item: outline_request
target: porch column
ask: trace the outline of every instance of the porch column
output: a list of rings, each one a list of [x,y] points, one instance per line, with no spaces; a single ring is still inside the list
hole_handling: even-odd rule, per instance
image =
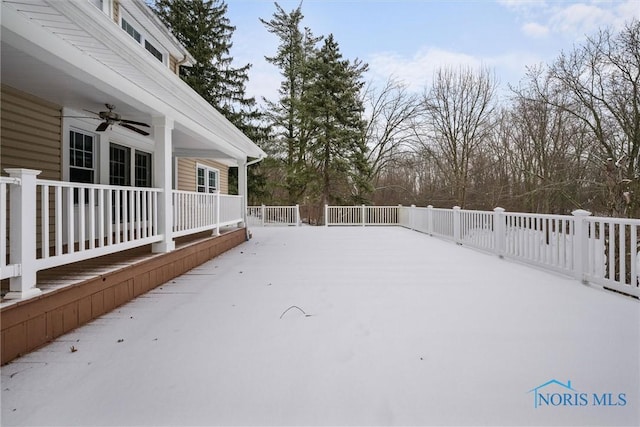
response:
[[[163,235],[163,241],[152,244],[152,252],[159,253],[169,252],[175,249],[175,243],[173,239],[173,205],[172,182],[172,130],[174,126],[173,120],[163,116],[161,117],[154,117],[152,122],[155,145],[155,150],[153,160],[154,187],[164,190],[159,194],[158,207],[158,232]]]
[[[20,276],[10,278],[10,289],[4,298],[9,299],[24,299],[40,294],[41,290],[36,287],[36,211],[37,207],[36,200],[37,185],[36,178],[42,171],[36,170],[8,168],[4,170],[12,177],[21,179],[20,185],[10,185],[10,263],[20,265]]]
[[[247,172],[247,163],[246,159],[238,159],[238,194],[242,196],[241,203],[241,210],[243,221],[243,223],[239,224],[239,227],[245,227],[247,223],[247,199],[248,195]]]

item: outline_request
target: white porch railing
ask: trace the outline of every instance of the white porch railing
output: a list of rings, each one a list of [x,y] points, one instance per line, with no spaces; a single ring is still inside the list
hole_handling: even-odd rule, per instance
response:
[[[640,219],[591,217],[589,212],[578,210],[571,216],[516,213],[508,213],[497,207],[493,212],[464,210],[457,207],[450,209],[440,209],[431,207],[403,207],[325,206],[326,225],[398,225],[453,241],[458,244],[475,248],[558,272],[571,275],[584,282],[589,282],[628,294],[640,297]],[[379,216],[369,214],[376,211],[385,213]]]
[[[300,226],[301,224],[299,205],[291,206],[268,206],[262,205],[260,206],[249,206],[247,209],[247,221],[249,226],[269,226],[273,225],[280,226]]]
[[[160,206],[162,189],[86,184],[37,179],[38,171],[23,169],[6,169],[11,177],[0,177],[0,279],[10,278],[10,291],[4,298],[27,298],[40,292],[36,286],[36,273],[41,270],[113,253],[177,237],[213,228],[219,233],[219,227],[243,223],[242,196],[233,196],[175,191],[172,198],[173,212],[169,206],[167,215],[173,214],[173,230],[168,230],[169,236],[164,235],[159,219],[163,216],[164,207]]]
[[[159,189],[86,184],[44,180],[37,180],[38,198],[36,203],[37,221],[40,236],[38,245],[40,249],[35,265],[37,270],[41,270],[108,254],[159,241],[163,239],[158,233],[158,199]]]
[[[231,195],[220,195],[220,207],[219,226],[226,226],[238,224],[243,222],[244,218],[242,210],[243,200],[243,196]]]
[[[4,279],[12,277],[18,277],[20,274],[20,264],[10,262],[8,258],[9,230],[10,225],[8,220],[7,211],[10,189],[11,186],[20,187],[22,181],[18,178],[8,177],[0,177],[0,262],[0,279]]]
[[[220,227],[242,223],[243,219],[241,214],[242,210],[242,196],[224,195],[217,193],[203,193],[173,190],[173,196],[174,222],[173,233],[174,237],[177,237],[209,230],[214,230],[217,235]]]

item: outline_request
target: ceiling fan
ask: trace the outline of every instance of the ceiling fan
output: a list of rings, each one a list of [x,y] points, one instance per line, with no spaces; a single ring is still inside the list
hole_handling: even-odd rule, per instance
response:
[[[99,119],[104,121],[98,125],[96,129],[97,132],[103,132],[110,126],[117,124],[128,129],[145,136],[149,135],[150,133],[135,126],[150,128],[148,124],[141,122],[123,119],[120,114],[115,112],[115,106],[107,103],[105,106],[108,111],[92,112],[94,111],[84,110],[90,113],[94,114],[98,117],[95,117],[65,116],[67,117],[86,118]]]

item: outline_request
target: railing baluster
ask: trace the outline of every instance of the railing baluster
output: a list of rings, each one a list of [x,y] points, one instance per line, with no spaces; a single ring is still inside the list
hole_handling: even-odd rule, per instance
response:
[[[49,228],[50,224],[49,213],[49,185],[43,184],[41,190],[41,205],[40,209],[41,227],[41,258],[49,258],[49,237],[50,230]],[[3,203],[0,203],[0,206],[7,206]],[[4,248],[4,239],[0,239],[3,243]],[[4,222],[0,221],[0,223],[4,225]],[[4,258],[2,258],[3,262]]]
[[[89,195],[88,208],[88,213],[89,219],[88,217],[89,239],[89,249],[95,249],[95,244],[96,224],[95,222],[96,218],[95,193],[96,189],[91,188],[87,190]]]
[[[78,219],[77,223],[78,233],[78,251],[84,251],[85,247],[85,229],[86,225],[85,218],[85,192],[83,188],[77,189],[78,193]]]
[[[8,242],[7,235],[7,218],[6,211],[5,207],[7,206],[7,184],[4,182],[0,182],[0,266],[3,267],[7,265],[7,246]]]
[[[631,224],[630,227],[630,270],[631,274],[630,279],[631,279],[630,284],[633,287],[639,287],[640,285],[638,282],[638,263],[640,263],[640,259],[638,257],[638,226]]]
[[[68,187],[66,192],[67,194],[67,253],[75,253],[75,241],[74,232],[75,222],[74,217],[75,219],[73,200],[74,195],[72,188]]]
[[[619,271],[618,273],[619,277],[619,282],[626,285],[626,256],[627,258],[626,249],[626,226],[623,224],[619,224],[619,261],[618,265]]]
[[[608,248],[609,254],[608,252],[609,258],[608,256],[609,262],[609,279],[614,281],[615,275],[615,251],[616,253],[615,246],[615,225],[610,222],[608,223],[609,231],[609,244]]]

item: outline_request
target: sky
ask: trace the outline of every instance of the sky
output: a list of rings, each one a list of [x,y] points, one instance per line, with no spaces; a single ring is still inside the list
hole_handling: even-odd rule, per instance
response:
[[[370,65],[365,79],[380,84],[391,77],[404,81],[413,91],[420,92],[431,82],[434,71],[443,66],[469,65],[474,68],[486,66],[494,71],[502,89],[517,84],[525,75],[526,67],[550,63],[563,51],[568,51],[601,28],[608,27],[619,29],[633,17],[640,18],[640,0],[547,1],[543,0],[454,1],[434,0],[303,0],[302,9],[304,16],[303,25],[310,28],[315,35],[333,34],[340,47],[343,57],[350,60],[359,59]],[[246,93],[257,98],[277,99],[280,77],[277,68],[263,59],[276,53],[278,39],[268,32],[258,18],[269,20],[276,9],[272,0],[227,0],[229,20],[235,27],[232,53],[236,66],[252,63]],[[288,12],[300,5],[300,0],[280,0],[279,4]]]

